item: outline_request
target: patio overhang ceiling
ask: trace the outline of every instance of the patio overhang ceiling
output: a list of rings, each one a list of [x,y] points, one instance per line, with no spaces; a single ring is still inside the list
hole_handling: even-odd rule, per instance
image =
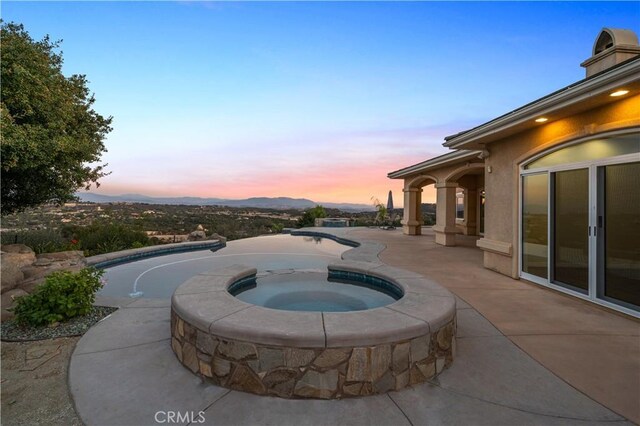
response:
[[[457,150],[410,166],[388,173],[387,177],[394,179],[400,179],[417,175],[441,168],[459,163],[469,162],[475,159],[480,159],[482,155],[482,151],[470,150]]]
[[[622,88],[629,91],[630,95],[640,93],[640,55],[592,76],[582,80],[481,125],[466,131],[446,137],[443,145],[452,149],[483,150],[487,144],[541,125],[540,121],[535,121],[543,116],[547,123],[565,118],[620,100],[620,97],[611,96],[612,93]]]

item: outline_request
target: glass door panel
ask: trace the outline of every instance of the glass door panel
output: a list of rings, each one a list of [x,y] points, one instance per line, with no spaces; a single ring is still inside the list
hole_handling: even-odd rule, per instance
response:
[[[553,240],[552,251],[552,281],[557,284],[564,285],[584,293],[588,292],[589,282],[589,169],[577,169],[552,173],[553,179],[552,194],[553,209],[552,216],[553,220],[552,233]]]
[[[599,252],[598,259],[600,292],[607,298],[613,299],[640,308],[640,163],[628,163],[600,167],[598,171],[599,186],[598,227],[598,242]]]
[[[546,279],[548,274],[548,173],[523,176],[522,187],[522,271]]]

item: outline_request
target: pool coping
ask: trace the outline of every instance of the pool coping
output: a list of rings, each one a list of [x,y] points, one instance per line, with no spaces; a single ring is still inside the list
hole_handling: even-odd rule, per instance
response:
[[[118,251],[92,256],[86,258],[87,265],[100,269],[130,262],[146,258],[170,254],[208,249],[212,251],[216,251],[226,246],[226,243],[221,240],[215,240],[195,241],[165,244]]]
[[[206,272],[191,278],[177,288],[171,300],[172,307],[177,315],[198,329],[219,337],[263,344],[312,348],[335,348],[350,345],[374,345],[408,339],[427,334],[452,321],[455,315],[455,298],[450,292],[434,282],[416,273],[385,265],[353,261],[340,261],[329,265],[328,270],[357,273],[375,277],[391,282],[403,290],[405,296],[386,306],[362,311],[342,312],[302,312],[271,309],[243,302],[230,294],[228,288],[236,282],[256,275],[256,269],[243,265],[235,265]],[[374,330],[370,324],[377,324]]]

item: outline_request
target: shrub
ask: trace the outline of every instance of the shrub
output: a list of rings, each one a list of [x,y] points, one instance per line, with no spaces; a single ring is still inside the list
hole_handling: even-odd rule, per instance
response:
[[[15,243],[24,244],[32,248],[36,254],[70,250],[74,249],[72,244],[62,235],[60,231],[51,229],[45,229],[41,230],[29,230],[14,232],[3,232],[1,235],[1,244],[11,244]]]
[[[85,255],[89,256],[133,248],[138,248],[146,246],[150,244],[149,236],[143,231],[123,224],[103,223],[95,223],[87,227],[76,227],[67,229],[66,232],[73,236],[74,239],[78,241],[78,249],[84,250]]]
[[[323,206],[317,204],[315,208],[309,209],[304,212],[303,216],[299,218],[296,225],[298,228],[307,227],[311,227],[315,226],[315,218],[323,218],[327,217],[326,211]]]
[[[40,326],[64,321],[80,315],[85,315],[89,313],[95,300],[95,294],[103,285],[101,278],[104,271],[93,268],[86,268],[76,273],[64,271],[55,272],[47,277],[45,283],[37,288],[32,294],[18,298],[14,309],[16,321],[21,324],[36,326]]]

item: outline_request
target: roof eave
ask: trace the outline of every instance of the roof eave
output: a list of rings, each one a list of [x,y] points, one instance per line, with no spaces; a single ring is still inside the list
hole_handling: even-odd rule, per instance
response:
[[[414,175],[418,173],[429,171],[434,169],[453,164],[466,160],[479,157],[482,151],[470,150],[461,150],[438,156],[430,159],[401,169],[388,173],[388,178],[394,179],[398,179]]]
[[[486,143],[499,139],[499,135],[511,128],[523,123],[531,121],[540,116],[549,114],[580,102],[622,85],[628,84],[637,80],[640,73],[640,60],[634,60],[626,64],[575,84],[538,100],[479,126],[464,132],[445,137],[444,146],[454,149],[468,148],[468,145],[478,142],[482,137]]]

